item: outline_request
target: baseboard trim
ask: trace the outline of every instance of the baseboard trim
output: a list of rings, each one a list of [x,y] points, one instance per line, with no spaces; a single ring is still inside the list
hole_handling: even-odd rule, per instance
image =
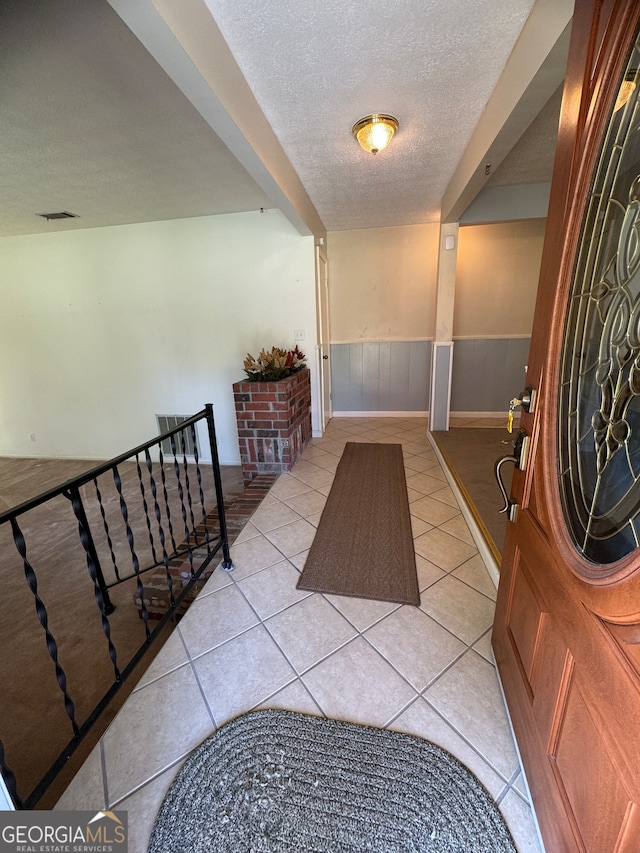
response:
[[[428,418],[429,411],[333,411],[332,417],[341,418],[353,417],[364,418],[370,417],[373,418],[387,417],[400,418]]]
[[[476,412],[454,411],[450,411],[449,417],[476,419],[486,419],[503,418],[506,424],[507,414],[507,410],[505,407],[505,410],[496,412]]]
[[[370,417],[429,417],[429,411],[368,411],[333,411],[331,416],[336,418],[351,417],[357,417],[361,418]],[[474,412],[452,411],[449,413],[449,417],[476,419],[491,419],[500,418],[506,420],[506,409],[504,411],[490,412]]]
[[[483,534],[476,518],[470,508],[466,497],[461,490],[433,436],[428,431],[427,436],[452,490],[460,506],[462,514],[469,528],[479,553],[485,564],[489,575],[497,590],[500,574],[499,564],[494,553]]]

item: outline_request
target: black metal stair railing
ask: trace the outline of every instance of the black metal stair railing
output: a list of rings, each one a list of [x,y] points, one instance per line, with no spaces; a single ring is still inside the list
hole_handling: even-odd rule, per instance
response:
[[[50,663],[44,668],[55,677],[55,692],[62,704],[68,733],[63,748],[53,756],[43,755],[42,774],[34,781],[32,767],[24,783],[12,759],[29,745],[39,752],[37,732],[24,731],[24,742],[16,743],[15,725],[11,739],[3,739],[2,725],[8,714],[5,707],[0,720],[0,771],[16,808],[33,808],[99,718],[156,637],[180,615],[214,557],[221,553],[221,569],[232,570],[212,406],[208,404],[205,409],[166,433],[0,515],[0,533],[9,531],[14,552],[0,541],[0,579],[3,584],[17,584],[22,573],[32,601],[44,642],[31,640],[20,645],[41,649],[43,644]],[[52,511],[53,501],[65,497],[68,519],[57,520],[48,527],[65,525],[62,536],[64,556],[54,567],[46,556],[47,524],[41,529],[28,521],[34,512]],[[55,603],[60,589],[68,586],[74,564],[81,575],[73,600],[82,602],[80,609],[98,622],[103,641],[86,643],[75,632],[76,606]],[[76,656],[88,656],[95,668],[110,672],[97,687],[80,682],[63,662]],[[128,587],[128,597],[120,595],[119,609],[131,607],[131,613],[122,615],[129,635],[134,628],[134,639],[127,641],[124,658],[113,635],[114,590]],[[152,613],[145,578],[154,570],[153,578],[164,585],[163,613]],[[200,461],[196,431],[200,423],[206,424],[212,463]],[[99,701],[88,708],[85,693],[93,696],[99,688]],[[0,624],[3,631],[12,631],[5,613]],[[30,670],[32,663],[28,656],[19,665]],[[172,452],[165,454],[161,446],[168,441]],[[188,458],[186,446],[196,448]],[[9,671],[2,678],[19,677]],[[66,649],[70,636],[74,649]],[[26,615],[15,614],[24,623]],[[19,705],[28,706],[28,696]]]

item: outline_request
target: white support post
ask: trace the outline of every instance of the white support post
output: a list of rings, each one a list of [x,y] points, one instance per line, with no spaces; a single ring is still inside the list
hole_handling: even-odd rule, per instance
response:
[[[429,427],[430,431],[439,430],[448,430],[450,405],[452,367],[453,363],[453,322],[457,251],[459,225],[455,223],[441,223],[438,265],[435,332],[432,356]]]

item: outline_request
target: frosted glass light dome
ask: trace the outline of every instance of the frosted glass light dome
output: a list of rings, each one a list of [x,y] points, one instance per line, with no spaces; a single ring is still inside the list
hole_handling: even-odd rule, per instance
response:
[[[375,155],[389,144],[399,126],[398,120],[394,116],[383,114],[373,114],[357,121],[352,128],[352,133],[364,150]]]

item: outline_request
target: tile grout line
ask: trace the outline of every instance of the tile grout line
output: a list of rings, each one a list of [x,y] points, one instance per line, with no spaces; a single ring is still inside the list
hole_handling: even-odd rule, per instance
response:
[[[464,733],[455,726],[425,695],[420,696],[428,705],[431,710],[469,747],[504,783],[504,789],[508,788],[510,784],[509,779],[516,777],[520,771],[519,765],[508,780],[502,772],[494,766],[488,758],[479,751],[478,747],[473,744]],[[499,796],[504,795],[502,790]],[[495,801],[497,805],[497,797]]]
[[[391,717],[384,727],[385,729],[390,725],[420,699],[423,699],[432,710],[443,722],[453,732],[478,756],[481,761],[495,772],[499,778],[506,782],[495,803],[502,802],[508,794],[509,790],[513,789],[521,801],[523,799],[521,794],[514,786],[520,773],[520,768],[518,767],[508,780],[504,780],[503,774],[498,771],[493,766],[464,735],[455,728],[430,702],[426,695],[427,691],[436,684],[441,677],[445,674],[470,651],[474,652],[476,655],[495,669],[495,664],[487,660],[475,646],[485,637],[491,632],[491,625],[485,629],[470,644],[463,640],[448,628],[440,623],[437,619],[427,612],[420,605],[420,609],[424,615],[431,619],[441,628],[460,642],[464,644],[466,648],[446,667],[425,686],[422,691],[418,691],[398,670],[372,643],[366,635],[370,630],[401,609],[404,605],[399,605],[394,609],[376,619],[365,627],[361,629],[357,627],[351,619],[343,613],[325,596],[321,594],[323,598],[336,612],[339,616],[347,622],[356,633],[353,637],[343,643],[335,649],[298,674],[296,669],[291,662],[283,648],[269,629],[266,623],[274,617],[297,605],[303,599],[293,602],[263,618],[259,614],[240,585],[243,580],[258,575],[263,571],[278,565],[279,562],[284,562],[291,566],[300,574],[300,569],[292,562],[299,553],[304,553],[305,549],[297,554],[288,556],[265,535],[270,531],[264,531],[260,530],[256,527],[258,534],[276,550],[281,556],[282,560],[267,566],[264,566],[239,579],[230,576],[230,583],[238,587],[245,602],[248,604],[258,621],[255,625],[245,629],[237,634],[211,648],[219,648],[225,644],[251,630],[259,625],[264,628],[269,636],[286,660],[295,676],[284,685],[275,690],[265,699],[258,703],[252,707],[258,707],[283,690],[292,685],[298,683],[310,698],[315,706],[319,709],[322,715],[326,717],[326,713],[305,682],[302,676],[306,675],[318,666],[343,649],[360,636],[364,639],[368,647],[374,651],[391,669],[400,678],[408,685],[415,694],[412,698],[407,701],[404,706]],[[444,572],[443,576],[427,584],[421,591],[421,595],[446,577],[451,576],[467,587],[490,601],[495,605],[495,601],[471,584],[452,574],[478,555],[482,559],[481,554],[474,554],[461,562],[461,563],[449,570],[443,569],[435,563],[432,564],[440,571]],[[268,494],[282,505],[286,506],[290,509],[302,520],[304,520],[311,524],[307,516],[302,515],[276,495],[269,491]],[[314,492],[325,497],[319,488],[312,486],[300,479],[296,478],[306,488],[304,493]],[[324,468],[321,464],[308,460],[308,462],[326,473],[336,473]],[[324,439],[318,439],[311,442],[309,446],[316,447],[322,451],[321,443]],[[193,658],[187,647],[188,662],[191,666],[194,661],[199,659],[202,655]],[[203,697],[208,711],[213,720],[216,727],[215,718],[203,693]],[[348,435],[344,442],[352,440],[356,437],[357,431],[354,426],[354,433]],[[341,442],[343,440],[338,438],[329,436],[325,435],[331,441]],[[278,530],[292,522],[288,522],[271,529]],[[443,483],[443,489],[435,490],[439,492],[445,488],[449,488],[446,479]],[[445,530],[441,531],[454,538],[459,538],[454,535]],[[421,453],[431,452],[431,449],[427,446]],[[339,459],[340,457],[330,451],[324,451]],[[253,513],[246,518],[246,524],[250,521]],[[412,436],[410,442],[412,444],[416,443],[416,439]],[[375,436],[369,436],[368,440],[375,440]],[[427,471],[417,471],[416,474],[427,473]],[[202,694],[202,687],[198,679],[198,685]],[[144,787],[151,779],[138,787]],[[440,526],[435,526],[430,529],[440,529]],[[186,647],[186,644],[181,634],[181,640]],[[251,537],[244,541],[249,541],[257,537]],[[152,778],[156,778],[162,773],[158,773]],[[213,595],[220,590],[215,590],[211,594]],[[398,441],[404,445],[404,439]],[[295,500],[295,496],[286,499]],[[177,762],[185,759],[177,759],[175,763]],[[431,495],[426,495],[433,497],[433,492]],[[423,558],[430,562],[428,558]],[[375,430],[369,430],[370,433]],[[418,456],[418,453],[412,455]],[[167,768],[166,769],[160,772],[165,772]]]

